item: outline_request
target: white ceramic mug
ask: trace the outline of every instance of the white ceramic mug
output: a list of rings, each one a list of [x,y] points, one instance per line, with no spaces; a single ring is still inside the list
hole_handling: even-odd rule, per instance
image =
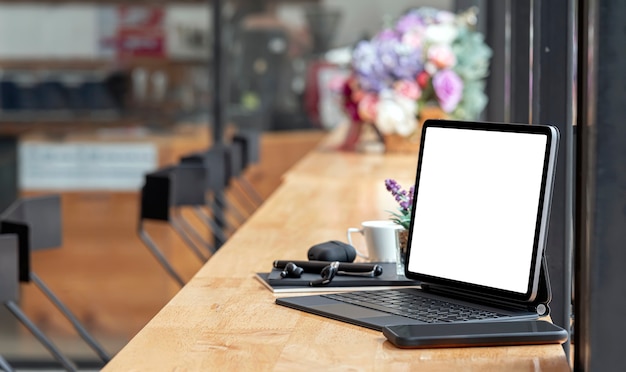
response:
[[[357,255],[372,262],[397,262],[397,252],[399,248],[398,237],[398,231],[404,228],[390,220],[373,220],[371,221],[365,221],[361,223],[361,228],[350,227],[347,231],[347,239],[350,244],[356,248]],[[359,233],[364,236],[367,254],[360,252],[356,245],[352,242],[352,233]]]

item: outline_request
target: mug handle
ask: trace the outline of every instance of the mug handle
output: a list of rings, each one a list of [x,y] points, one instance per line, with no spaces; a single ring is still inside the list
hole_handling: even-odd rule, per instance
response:
[[[356,247],[353,243],[351,238],[351,234],[354,233],[359,233],[363,236],[364,231],[363,229],[351,227],[347,229],[347,239],[350,245],[354,247],[357,255],[363,258],[368,259],[370,258],[366,255],[362,254]]]

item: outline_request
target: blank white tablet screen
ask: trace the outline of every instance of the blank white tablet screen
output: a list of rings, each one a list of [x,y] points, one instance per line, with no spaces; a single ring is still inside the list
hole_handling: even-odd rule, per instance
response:
[[[547,140],[546,134],[536,134],[451,128],[427,127],[414,212],[415,216],[408,269],[412,272],[520,293],[526,293],[528,289],[538,212]]]

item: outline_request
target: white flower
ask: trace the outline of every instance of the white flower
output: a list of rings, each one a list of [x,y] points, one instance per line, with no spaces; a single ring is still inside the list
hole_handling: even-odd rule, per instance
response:
[[[417,101],[406,98],[391,91],[385,91],[380,93],[380,99],[378,106],[376,121],[376,125],[382,134],[389,134],[396,133],[402,136],[408,136],[416,130],[417,126],[416,114],[417,110]]]
[[[458,34],[457,28],[452,24],[436,24],[429,26],[426,30],[426,39],[430,42],[434,44],[450,44],[454,41]]]

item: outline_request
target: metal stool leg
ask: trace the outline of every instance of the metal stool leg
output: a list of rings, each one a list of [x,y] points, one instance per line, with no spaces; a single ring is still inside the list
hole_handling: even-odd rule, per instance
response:
[[[78,370],[77,366],[70,360],[64,356],[56,346],[52,343],[20,309],[14,301],[8,301],[4,303],[11,312],[39,341],[54,357],[57,361],[61,363],[66,370],[74,372]]]
[[[216,249],[214,245],[204,239],[200,234],[189,222],[182,214],[180,210],[174,210],[173,217],[171,223],[178,225],[182,232],[183,230],[190,235],[197,241],[201,243],[209,252],[211,255],[215,253]]]
[[[224,244],[227,238],[223,230],[211,217],[204,213],[204,211],[198,206],[193,209],[196,215],[201,219],[208,225],[216,240],[216,246],[220,246]]]
[[[179,219],[173,218],[170,220],[170,224],[177,233],[184,241],[186,244],[202,262],[206,262],[208,259],[201,251],[193,240],[188,234],[187,230],[182,227]]]
[[[17,267],[19,280],[23,282],[32,281],[64,315],[71,323],[81,337],[98,355],[105,363],[111,359],[101,346],[94,340],[71,312],[52,292],[37,275],[30,271],[29,258],[32,251],[52,248],[60,246],[62,241],[61,210],[61,202],[59,194],[20,199],[4,214],[2,224],[2,233],[16,234],[17,247],[19,251]],[[15,291],[15,296],[3,301],[10,310],[68,370],[75,370],[76,366],[59,352],[56,348],[35,326],[22,312],[16,304],[18,291]],[[8,245],[4,249],[9,249]]]
[[[106,352],[88,332],[71,312],[54,294],[34,272],[30,272],[30,277],[37,287],[45,294],[73,325],[73,326],[86,343],[90,346],[106,364],[111,358]]]
[[[255,203],[257,207],[261,205],[264,201],[264,200],[258,192],[248,180],[245,176],[246,175],[243,175],[237,179],[239,183],[245,191]]]
[[[233,216],[237,219],[239,224],[242,224],[246,221],[247,217],[243,215],[241,211],[238,208],[228,201],[224,194],[225,193],[214,193],[215,204],[223,210],[231,212]]]
[[[224,227],[219,229],[223,232],[221,234],[225,236],[227,231],[233,232],[241,225],[242,221],[236,221],[236,224],[235,224],[228,220],[227,216],[223,213],[215,213],[215,209],[224,211],[213,198],[207,198],[204,206],[210,211],[212,212],[212,217],[206,212],[204,213],[207,218],[211,218],[217,226],[222,226]],[[235,219],[237,219],[233,216],[230,216]]]
[[[143,229],[143,224],[140,220],[138,234],[144,243],[153,254],[159,262],[165,269],[172,278],[182,287],[185,285],[185,281],[182,278],[171,265],[154,242],[150,237],[148,233]]]
[[[258,207],[258,205],[245,190],[242,185],[239,181],[239,178],[232,180],[229,189],[234,197],[239,200],[240,204],[246,211],[250,216]]]
[[[14,370],[10,365],[4,358],[5,357],[0,356],[0,368],[5,371],[8,372],[14,372]]]

